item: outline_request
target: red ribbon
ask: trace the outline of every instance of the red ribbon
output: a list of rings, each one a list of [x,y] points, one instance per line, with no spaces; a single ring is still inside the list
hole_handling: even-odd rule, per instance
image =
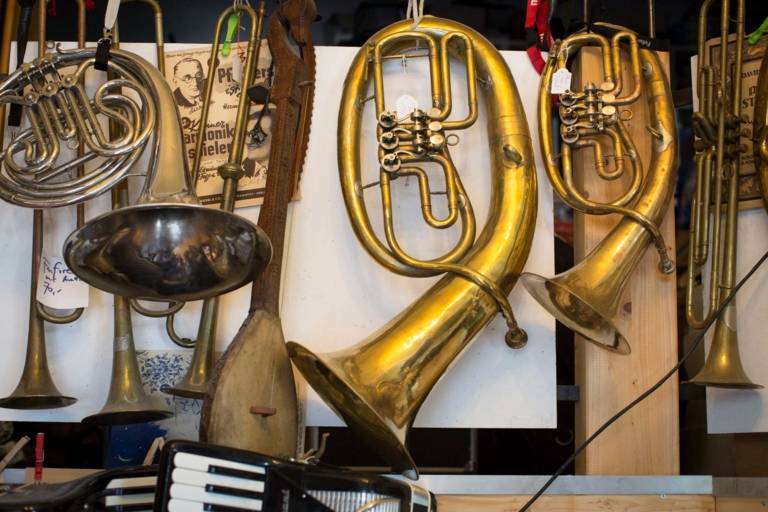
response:
[[[536,70],[538,74],[542,73],[545,66],[545,62],[542,56],[542,50],[548,49],[554,42],[550,29],[548,20],[549,4],[549,0],[527,0],[527,5],[525,27],[527,38],[530,44],[526,51],[533,66]]]

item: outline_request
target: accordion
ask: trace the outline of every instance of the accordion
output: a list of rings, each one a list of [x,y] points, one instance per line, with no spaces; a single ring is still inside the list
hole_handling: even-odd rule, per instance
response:
[[[0,496],[0,510],[61,511],[103,510],[115,512],[162,511],[212,511],[229,512],[252,511],[287,512],[435,512],[437,508],[434,495],[420,487],[397,479],[272,458],[252,452],[188,441],[172,441],[165,445],[159,467],[148,467],[108,470],[65,484],[27,486]]]

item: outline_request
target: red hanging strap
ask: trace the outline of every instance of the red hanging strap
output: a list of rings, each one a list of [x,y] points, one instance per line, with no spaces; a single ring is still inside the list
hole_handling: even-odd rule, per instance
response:
[[[525,22],[526,38],[528,46],[526,51],[533,66],[540,75],[543,71],[545,63],[541,52],[551,47],[554,41],[550,29],[548,20],[549,0],[527,0],[526,18]]]

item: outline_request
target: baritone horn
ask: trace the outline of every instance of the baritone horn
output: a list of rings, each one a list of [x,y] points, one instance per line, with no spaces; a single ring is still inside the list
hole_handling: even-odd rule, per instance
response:
[[[113,356],[110,386],[105,404],[99,411],[83,419],[83,423],[89,423],[103,425],[120,425],[161,420],[173,415],[159,397],[154,397],[147,394],[143,385],[136,355],[132,326],[130,299],[117,295],[113,295]],[[162,73],[165,69],[164,62],[162,15],[160,7],[156,0],[121,0],[121,5],[129,2],[146,4],[152,9],[156,23],[155,25],[157,66]],[[128,204],[128,192],[126,182],[121,182],[111,189],[113,211]],[[110,137],[114,140],[120,136],[119,127],[116,123],[110,123]],[[113,33],[113,48],[119,48],[119,31],[116,23]]]
[[[28,333],[25,363],[19,383],[11,395],[0,399],[0,407],[15,409],[43,409],[64,407],[73,404],[78,399],[62,394],[57,388],[50,373],[47,357],[45,334],[45,323],[64,324],[76,321],[82,314],[84,308],[78,308],[65,315],[61,315],[50,312],[37,300],[38,281],[43,249],[44,219],[42,210],[34,209],[33,217],[32,247]],[[38,57],[45,55],[47,15],[46,1],[39,0],[37,6]],[[77,0],[78,17],[77,30],[78,48],[84,48],[86,35],[85,28],[86,10],[84,0]],[[82,226],[84,215],[84,204],[77,204],[77,226]],[[5,126],[4,107],[0,112],[0,125]],[[3,130],[0,128],[0,145],[3,140]],[[81,176],[83,171],[81,166],[77,170]],[[16,67],[24,65],[18,62]]]
[[[672,99],[667,79],[657,54],[653,50],[639,48],[636,34],[621,27],[597,25],[611,35],[606,36],[593,32],[576,33],[555,44],[543,73],[539,91],[538,120],[542,154],[546,170],[554,189],[570,207],[582,213],[595,215],[618,214],[622,219],[603,240],[579,263],[569,270],[550,279],[526,272],[520,279],[532,296],[563,324],[600,347],[623,354],[630,353],[629,343],[614,323],[620,298],[627,282],[652,242],[660,256],[660,270],[669,275],[676,267],[667,252],[659,227],[668,209],[676,181],[677,157],[676,127]],[[581,91],[567,90],[559,95],[560,154],[555,148],[552,131],[552,86],[555,73],[566,68],[570,58],[585,46],[596,46],[601,50],[602,84],[587,83]],[[573,156],[581,149],[593,153],[596,173],[603,179],[614,180],[627,173],[631,178],[629,189],[608,203],[596,202],[574,185]],[[649,110],[652,157],[645,172],[636,148],[625,126],[622,109],[638,101],[645,89]],[[631,77],[622,76],[622,49],[628,52]],[[604,143],[612,149],[606,155]]]
[[[405,443],[413,420],[431,389],[471,340],[501,311],[508,322],[507,343],[517,348],[527,342],[525,332],[516,324],[507,297],[525,263],[532,243],[537,201],[537,181],[528,126],[514,80],[502,56],[480,33],[451,20],[425,16],[415,29],[410,20],[396,23],[375,34],[356,55],[345,80],[338,121],[338,161],[343,196],[354,232],[369,254],[378,262],[397,274],[415,277],[445,274],[433,287],[380,330],[354,346],[335,353],[316,354],[295,343],[287,343],[292,360],[311,385],[338,414],[396,470],[414,478],[419,474]],[[422,200],[422,215],[427,225],[440,229],[461,222],[463,230],[456,245],[443,255],[427,261],[414,258],[399,245],[392,220],[392,181],[407,176],[415,176]],[[449,132],[470,127],[477,120],[479,88],[487,106],[491,194],[487,222],[476,238],[472,206],[448,149],[448,142],[457,135]],[[428,112],[417,108],[402,119],[385,105],[382,63],[389,58],[402,59],[428,57],[432,104]],[[371,80],[373,84],[377,126],[380,192],[382,197],[385,242],[377,237],[366,209],[360,150],[362,115]],[[468,112],[464,119],[451,119],[452,103],[450,68],[451,57],[466,64]],[[430,162],[440,165],[445,178],[448,213],[441,217],[432,210],[430,182],[422,164]]]
[[[249,221],[225,211],[208,209],[202,206],[190,186],[179,117],[170,88],[161,73],[138,55],[116,49],[110,50],[106,64],[115,77],[100,84],[91,100],[81,83],[81,77],[94,66],[97,55],[96,49],[58,50],[27,64],[0,82],[0,102],[21,104],[30,123],[5,149],[0,174],[0,198],[25,207],[48,208],[81,202],[108,190],[127,177],[140,155],[149,147],[149,162],[143,190],[137,204],[98,216],[71,234],[65,243],[64,254],[68,267],[86,283],[113,294],[139,299],[185,301],[196,300],[231,291],[253,280],[268,262],[271,246],[261,230]],[[68,162],[60,158],[60,146],[79,137],[86,146],[84,155]],[[120,138],[112,141],[99,124],[100,118],[107,118],[120,126]],[[82,162],[92,162],[93,168],[82,177],[70,177],[68,172]],[[121,88],[132,90],[136,96],[117,92]]]
[[[745,14],[745,0],[737,0],[735,54],[727,51],[730,22],[730,0],[721,0],[720,38],[721,42],[719,70],[716,70],[706,46],[707,17],[714,0],[705,0],[700,10],[698,42],[698,88],[699,108],[692,118],[696,137],[695,146],[696,188],[691,207],[686,315],[689,325],[694,328],[703,328],[735,285],[738,218],[738,183],[740,171],[740,160],[746,149],[741,142],[743,126],[741,116],[743,47]],[[731,388],[756,389],[763,387],[751,381],[743,368],[738,346],[736,304],[732,300],[717,319],[710,349],[703,368],[689,382],[707,386]],[[709,293],[704,298],[705,309],[701,318],[696,317],[694,294],[697,276],[711,254]]]

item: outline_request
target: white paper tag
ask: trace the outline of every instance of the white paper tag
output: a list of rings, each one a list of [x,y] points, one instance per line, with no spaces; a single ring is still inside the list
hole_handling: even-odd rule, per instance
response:
[[[234,48],[231,54],[232,66],[232,77],[235,82],[242,84],[242,74],[243,64],[237,52]]]
[[[121,2],[120,0],[109,0],[107,6],[105,13],[104,26],[105,29],[112,30],[116,22]]]
[[[571,85],[572,74],[568,69],[564,68],[560,68],[553,74],[550,93],[555,94],[561,94],[565,92],[570,89]]]
[[[396,110],[400,118],[410,115],[414,110],[418,108],[418,102],[413,96],[405,94],[398,97],[396,101]]]
[[[88,306],[89,292],[89,286],[78,278],[67,266],[62,257],[43,255],[39,271],[36,295],[37,300],[44,305],[56,309],[72,309]]]

